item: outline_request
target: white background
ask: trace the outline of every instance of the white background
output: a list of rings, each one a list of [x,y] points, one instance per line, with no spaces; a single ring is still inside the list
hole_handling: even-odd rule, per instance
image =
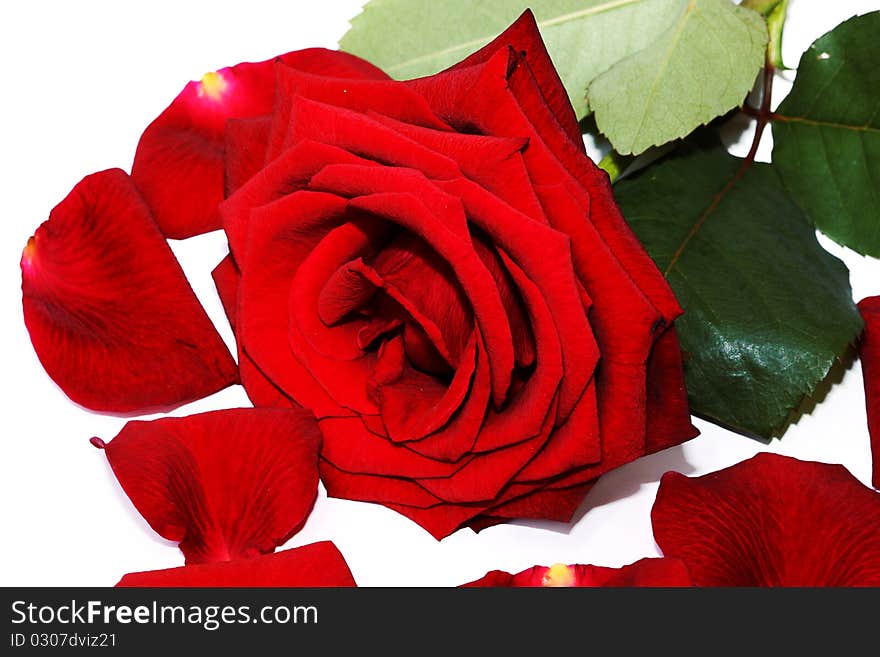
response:
[[[128,170],[140,133],[190,79],[238,61],[258,61],[286,51],[313,46],[335,47],[362,3],[355,0],[334,1],[142,2],[58,2],[3,2],[0,6],[0,222],[0,346],[3,356],[0,428],[0,524],[3,533],[0,585],[112,585],[126,572],[180,566],[183,558],[175,546],[155,536],[120,490],[101,452],[88,445],[89,436],[114,437],[126,420],[92,413],[70,402],[43,371],[31,347],[22,319],[19,262],[25,240],[82,176],[116,165]],[[870,456],[860,367],[857,362],[817,409],[768,446],[697,420],[703,435],[687,444],[635,462],[604,477],[588,496],[573,524],[521,521],[475,533],[463,529],[439,543],[412,522],[381,506],[326,498],[323,489],[306,526],[286,547],[332,538],[343,552],[360,585],[458,585],[495,568],[517,571],[535,564],[582,563],[617,566],[658,554],[651,532],[649,514],[661,473],[670,469],[697,475],[730,465],[765,449],[806,459],[843,463],[863,482],[870,483]],[[785,60],[792,67],[813,40],[853,14],[880,9],[879,0],[791,0],[784,44]],[[172,245],[203,304],[231,346],[232,339],[209,275],[226,250],[223,235],[215,233]],[[880,292],[880,263],[821,240],[849,265],[855,299]],[[217,408],[249,405],[238,385],[172,413],[182,415]],[[780,79],[775,87],[777,103],[790,86]],[[742,156],[750,139],[747,134],[732,150]],[[771,141],[766,137],[761,151],[766,159]]]

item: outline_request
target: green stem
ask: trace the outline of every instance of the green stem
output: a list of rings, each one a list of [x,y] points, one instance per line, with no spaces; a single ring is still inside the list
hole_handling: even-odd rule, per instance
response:
[[[783,70],[787,69],[782,60],[782,41],[783,31],[787,10],[788,0],[743,0],[741,6],[756,11],[766,18],[769,34],[768,57],[776,69]]]
[[[776,7],[784,2],[788,0],[743,0],[741,6],[755,11],[766,17],[775,10]]]
[[[787,68],[784,64],[782,58],[782,39],[787,10],[788,0],[781,0],[772,10],[767,17],[767,21],[769,33],[768,53],[768,57],[770,61],[776,69],[784,70]]]
[[[599,163],[598,167],[607,172],[612,183],[616,181],[635,158],[631,155],[623,155],[612,149]]]

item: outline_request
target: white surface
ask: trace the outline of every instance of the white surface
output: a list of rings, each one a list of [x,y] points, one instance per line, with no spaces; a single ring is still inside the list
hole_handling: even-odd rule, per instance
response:
[[[0,339],[5,357],[2,384],[3,422],[0,469],[3,539],[0,585],[113,585],[123,573],[182,565],[180,551],[154,534],[120,491],[101,452],[88,445],[89,436],[114,437],[126,420],[91,413],[71,403],[43,371],[31,347],[21,316],[19,258],[26,240],[51,209],[86,174],[113,166],[128,169],[141,131],[190,79],[198,79],[203,72],[245,60],[257,61],[282,52],[312,46],[334,47],[361,4],[355,0],[316,3],[290,0],[236,2],[69,2],[62,1],[0,4],[0,61],[4,62],[0,108],[0,182],[2,189],[0,275],[3,315]],[[438,542],[411,521],[380,506],[326,498],[323,489],[306,527],[288,543],[288,547],[331,538],[343,551],[360,585],[457,585],[497,568],[517,571],[535,564],[582,563],[617,566],[658,553],[652,537],[649,514],[660,475],[670,469],[697,475],[733,464],[764,449],[803,458],[845,464],[862,482],[870,482],[870,456],[860,368],[858,362],[818,408],[769,447],[698,420],[702,435],[686,445],[638,461],[605,476],[591,492],[575,524],[524,522],[490,528],[477,535],[466,529]],[[878,0],[838,0],[832,3],[792,0],[785,37],[785,60],[792,67],[812,40],[852,15],[880,8]],[[231,337],[209,274],[226,250],[223,235],[216,233],[172,244],[199,296],[230,345]],[[851,269],[855,299],[880,292],[880,262],[830,244]],[[208,409],[249,405],[241,387],[234,387],[173,412],[181,416]],[[777,101],[788,88],[782,82],[777,85]],[[734,149],[741,155],[748,135]]]

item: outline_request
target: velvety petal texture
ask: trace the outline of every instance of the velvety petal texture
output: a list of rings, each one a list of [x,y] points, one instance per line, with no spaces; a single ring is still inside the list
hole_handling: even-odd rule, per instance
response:
[[[325,541],[266,555],[245,559],[215,563],[189,565],[175,568],[125,574],[116,586],[125,587],[354,587],[356,583],[343,556],[332,542]]]
[[[199,80],[188,83],[170,105],[146,129],[139,142],[132,167],[132,177],[153,209],[160,228],[167,237],[184,238],[220,228],[217,206],[227,190],[236,188],[263,165],[264,151],[257,146],[268,138],[269,117],[275,101],[275,63],[283,61],[304,70],[340,77],[385,78],[384,73],[366,62],[346,53],[315,48],[288,53],[263,62],[246,62],[207,73]]]
[[[130,412],[173,406],[209,395],[237,381],[236,364],[190,287],[180,267],[154,221],[150,209],[127,174],[116,168],[85,177],[53,211],[26,244],[21,260],[24,319],[35,350],[48,374],[73,401],[97,411]]]
[[[183,417],[129,422],[109,444],[93,438],[94,445],[103,448],[116,477],[136,508],[159,535],[178,543],[188,564],[235,560],[271,552],[304,525],[317,495],[320,431],[309,413],[300,409],[228,409]]]
[[[677,559],[661,558],[646,558],[620,568],[613,568],[588,565],[575,565],[555,564],[549,567],[543,566],[535,566],[516,574],[498,570],[487,573],[484,577],[464,585],[464,587],[687,587],[692,585],[691,579],[683,563]]]
[[[439,539],[460,528],[524,517],[568,520],[593,482],[611,468],[693,437],[674,322],[681,311],[666,283],[621,216],[613,200],[607,177],[586,157],[574,115],[529,11],[495,41],[448,71],[409,82],[394,81],[365,65],[285,56],[274,61],[274,104],[256,115],[226,114],[223,150],[227,197],[217,210],[232,252],[213,274],[236,334],[242,382],[255,405],[302,406],[315,413],[324,437],[320,471],[329,495],[384,504],[413,519]]]
[[[859,482],[841,465],[808,462],[763,452],[750,459],[714,473],[691,479],[675,472],[664,474],[651,515],[655,540],[665,556],[683,560],[696,586],[880,586],[880,495]]]
[[[873,484],[874,488],[880,488],[880,296],[866,298],[859,302],[858,307],[865,324],[865,331],[859,347],[859,352],[864,382],[867,418],[871,444],[873,471]]]

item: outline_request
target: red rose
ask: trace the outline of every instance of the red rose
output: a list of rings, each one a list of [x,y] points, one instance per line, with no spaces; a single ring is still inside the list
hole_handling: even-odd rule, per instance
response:
[[[529,12],[495,41],[448,71],[406,83],[393,81],[371,65],[339,52],[313,51],[251,66],[274,67],[275,101],[270,113],[259,115],[264,104],[233,103],[229,84],[212,96],[197,85],[187,89],[154,124],[175,123],[159,144],[146,133],[139,148],[135,177],[150,199],[161,198],[180,181],[152,167],[139,150],[150,148],[155,159],[201,157],[212,193],[193,192],[205,205],[177,215],[173,234],[192,234],[209,225],[221,179],[229,196],[218,208],[232,253],[214,274],[238,340],[240,376],[255,406],[305,406],[319,419],[324,439],[320,472],[330,495],[382,503],[408,516],[440,538],[466,523],[476,527],[516,516],[568,520],[592,482],[609,469],[692,437],[678,345],[672,322],[681,311],[669,287],[622,218],[612,198],[608,180],[586,157],[575,116]],[[225,123],[221,137],[215,114],[178,111],[194,95],[215,105]],[[254,70],[238,66],[227,73],[247,80]],[[193,226],[180,225],[179,218],[192,215]]]

